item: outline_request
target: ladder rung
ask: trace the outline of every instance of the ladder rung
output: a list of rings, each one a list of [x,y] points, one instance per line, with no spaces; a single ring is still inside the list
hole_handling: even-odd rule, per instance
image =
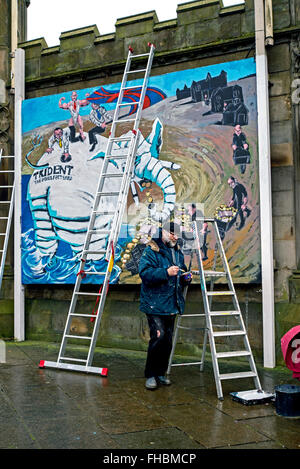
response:
[[[78,313],[70,313],[70,316],[86,317],[95,317],[95,314],[88,314],[80,313],[82,314]]]
[[[205,317],[205,314],[203,313],[201,314],[184,314],[181,316],[180,317],[180,318],[191,317]]]
[[[5,158],[16,158],[14,156],[8,155],[0,155],[0,159]]]
[[[201,360],[200,362],[196,362],[182,363],[178,363],[170,365],[173,367],[174,366],[181,366],[196,365],[202,365],[203,362]]]
[[[0,201],[0,204],[7,204],[11,203],[10,199],[9,201]]]
[[[106,196],[117,196],[121,193],[119,192],[97,192],[97,195]]]
[[[135,70],[131,70],[127,72],[127,74],[131,74],[145,72],[148,70],[146,69],[139,69]],[[137,57],[139,57],[138,55]]]
[[[0,220],[7,220],[9,218],[7,217],[0,217]]]
[[[74,292],[74,294],[84,296],[99,296],[102,294],[100,293],[83,292]],[[105,274],[106,273],[102,274],[105,275]]]
[[[97,272],[83,271],[84,274],[89,275],[105,275],[105,273],[101,272]]]
[[[232,291],[215,291],[211,292],[207,292],[207,295],[210,296],[219,296],[234,295],[234,292]]]
[[[246,335],[246,333],[242,330],[233,330],[229,331],[225,331],[213,332],[213,336],[217,337],[228,336],[233,336]]]
[[[128,137],[112,137],[111,136],[110,141],[130,141],[132,137],[132,136]],[[129,104],[131,104],[130,102]]]
[[[133,89],[142,88],[142,85],[133,85],[135,86],[130,86],[121,88],[120,92],[122,90]]]
[[[252,354],[248,351],[244,351],[246,350],[242,351],[237,351],[221,352],[217,352],[216,354],[217,358],[223,358],[236,357],[245,356],[249,356]]]
[[[124,106],[128,106],[137,105],[141,102],[140,101],[136,101],[136,102],[121,103],[120,102],[119,107]]]
[[[226,273],[225,272],[213,271],[204,271],[204,274],[207,276],[226,276]]]
[[[93,338],[91,337],[83,336],[71,335],[67,334],[63,337],[65,337],[73,339],[79,339],[90,340]]]
[[[14,170],[0,170],[0,173],[13,173],[16,171]]]
[[[251,377],[255,377],[258,375],[254,372],[238,372],[236,373],[232,373],[220,374],[219,377],[220,380],[233,379],[246,378]]]
[[[104,215],[115,215],[116,211],[112,212],[113,211],[99,211],[95,210],[93,211],[92,212],[92,213]]]
[[[114,123],[118,123],[129,122],[133,122],[136,120],[134,119],[117,119],[119,120],[115,120]]]
[[[92,230],[88,230],[88,233],[97,234],[109,234],[112,232],[109,230],[98,229],[94,229]]]
[[[106,252],[106,250],[83,250],[83,255],[84,253],[91,254],[105,254]]]
[[[148,56],[151,54],[147,53],[141,53],[143,54],[131,55],[131,60],[132,58],[143,57]]]
[[[210,311],[209,314],[211,316],[216,316],[233,315],[240,315],[240,312],[238,311]]]
[[[12,188],[15,186],[11,185],[4,185],[2,186],[1,184],[0,188]]]
[[[65,357],[60,357],[59,361],[60,360],[73,361],[77,362],[81,362],[86,363],[87,361],[88,360],[80,359]]]
[[[111,178],[122,177],[123,177],[123,173],[104,173],[106,174],[102,174],[102,177],[108,178],[107,177]]]

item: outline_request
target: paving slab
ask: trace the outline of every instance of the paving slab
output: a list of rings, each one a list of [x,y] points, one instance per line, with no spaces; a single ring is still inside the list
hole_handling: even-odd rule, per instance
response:
[[[163,428],[135,433],[130,433],[119,435],[113,435],[112,437],[122,448],[133,449],[139,449],[141,448],[151,450],[166,449],[164,448],[173,449],[204,449],[204,447],[177,428],[171,427],[169,428]]]
[[[226,415],[217,409],[202,402],[192,402],[194,403],[177,406],[170,406],[163,409],[165,418],[172,424],[183,431],[202,445],[207,448],[216,448],[222,446],[237,444],[254,443],[271,439],[250,427]]]

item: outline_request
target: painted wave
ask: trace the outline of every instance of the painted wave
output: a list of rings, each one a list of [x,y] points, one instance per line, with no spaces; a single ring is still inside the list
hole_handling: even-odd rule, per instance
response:
[[[22,235],[22,284],[74,284],[76,280],[76,276],[79,270],[80,260],[76,257],[71,257],[69,252],[58,254],[51,258],[48,256],[41,256],[37,250],[34,241],[34,229],[30,229]],[[91,272],[102,272],[106,270],[107,266],[107,262],[103,259],[99,260],[91,260],[86,262],[85,270]],[[104,276],[87,275],[82,281],[87,284],[99,284],[103,283]],[[114,284],[118,283],[121,270],[119,266],[114,265],[110,279],[110,284]],[[120,259],[122,248],[118,244],[115,249],[115,262]]]

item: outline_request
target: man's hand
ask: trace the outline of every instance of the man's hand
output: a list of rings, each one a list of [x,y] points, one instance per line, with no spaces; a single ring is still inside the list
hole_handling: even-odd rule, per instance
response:
[[[175,276],[177,275],[179,271],[179,267],[177,266],[172,266],[168,268],[167,271],[169,276]]]

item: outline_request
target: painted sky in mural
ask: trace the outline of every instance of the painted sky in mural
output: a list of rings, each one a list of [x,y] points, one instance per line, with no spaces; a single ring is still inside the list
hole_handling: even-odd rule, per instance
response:
[[[254,59],[241,60],[174,72],[150,78],[147,95],[140,125],[141,134],[127,209],[115,255],[115,264],[112,274],[112,283],[139,283],[137,272],[138,260],[162,213],[165,218],[171,214],[177,221],[184,222],[183,250],[188,256],[190,223],[193,216],[191,204],[196,204],[208,217],[216,217],[234,278],[242,282],[259,281],[260,269],[256,81]],[[22,107],[23,125],[22,210],[22,252],[23,284],[74,283],[100,172],[120,84],[100,83],[98,87],[70,91],[60,94],[25,100]],[[100,255],[90,255],[86,268],[94,273],[105,270],[106,262]],[[209,232],[204,235],[203,258],[208,264],[212,261],[214,241]],[[134,89],[127,96],[128,107],[123,108],[123,117],[135,114],[138,90]],[[111,158],[109,173],[122,172],[124,160]],[[104,235],[93,235],[92,245],[96,251],[106,246]],[[110,214],[96,218],[96,228],[110,228]],[[108,196],[101,200],[108,212],[114,211],[114,200]],[[125,143],[113,146],[113,156],[126,154]],[[110,190],[117,190],[118,178],[112,178],[108,182]],[[125,135],[131,128],[124,120],[120,132]],[[100,282],[98,277],[92,275],[82,281],[93,283]],[[141,80],[133,80],[128,86],[141,85]]]

